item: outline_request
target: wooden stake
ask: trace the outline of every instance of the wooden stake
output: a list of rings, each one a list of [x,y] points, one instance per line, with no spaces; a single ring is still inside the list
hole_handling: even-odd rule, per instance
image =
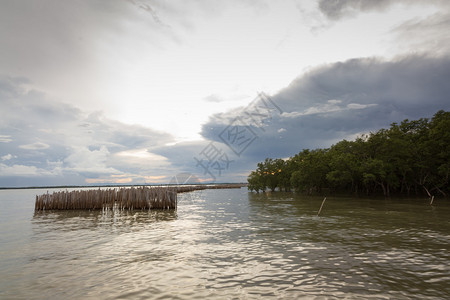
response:
[[[177,189],[170,187],[144,187],[136,188],[132,187],[130,188],[108,189],[68,191],[63,191],[48,193],[41,195],[36,195],[35,204],[35,211],[52,210],[100,210],[117,209],[122,210],[126,209],[130,210],[137,209],[177,209]],[[198,189],[196,186],[188,187],[191,191]]]
[[[318,217],[326,200],[326,196],[323,200],[317,215]]]

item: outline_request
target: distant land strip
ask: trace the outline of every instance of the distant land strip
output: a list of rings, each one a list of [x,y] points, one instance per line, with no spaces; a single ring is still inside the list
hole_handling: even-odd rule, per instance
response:
[[[154,187],[163,186],[203,186],[207,189],[220,189],[235,188],[239,188],[244,187],[248,185],[247,183],[204,183],[202,184],[194,183],[192,184],[146,184],[124,185],[74,185],[50,186],[39,186],[17,187],[0,187],[0,190],[6,190],[29,189],[55,189],[90,188],[111,188],[118,187],[122,188],[127,187],[135,187],[150,186]]]

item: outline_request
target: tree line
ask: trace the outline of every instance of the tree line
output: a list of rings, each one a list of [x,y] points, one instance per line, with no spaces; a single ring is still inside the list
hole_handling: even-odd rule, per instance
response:
[[[449,182],[450,166],[450,112],[440,110],[430,119],[426,118],[410,121],[406,119],[399,124],[394,122],[389,129],[381,129],[375,132],[361,136],[352,141],[343,140],[327,149],[304,150],[288,159],[276,159],[268,158],[257,164],[257,169],[248,175],[248,189],[252,191],[281,190],[289,191],[293,189],[311,194],[324,191],[360,194],[382,194],[387,197],[393,194],[402,194],[409,195],[413,194],[440,195],[447,196],[450,192]]]

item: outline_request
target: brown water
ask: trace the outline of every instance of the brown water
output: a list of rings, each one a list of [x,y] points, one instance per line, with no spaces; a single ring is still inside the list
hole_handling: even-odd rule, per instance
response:
[[[425,200],[327,198],[320,217],[315,216],[323,198],[303,197],[289,193],[251,194],[245,188],[238,190],[207,190],[180,195],[178,211],[67,212],[41,213],[34,215],[34,195],[46,192],[39,190],[14,190],[0,191],[0,299],[249,299],[262,297],[284,299],[312,298],[325,299],[450,299],[450,204],[448,200],[435,199],[433,207]]]

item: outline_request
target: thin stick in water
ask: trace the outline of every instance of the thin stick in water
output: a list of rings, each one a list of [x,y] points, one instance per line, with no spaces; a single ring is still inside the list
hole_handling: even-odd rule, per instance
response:
[[[326,199],[326,196],[323,200],[317,215],[318,217],[322,209]]]

